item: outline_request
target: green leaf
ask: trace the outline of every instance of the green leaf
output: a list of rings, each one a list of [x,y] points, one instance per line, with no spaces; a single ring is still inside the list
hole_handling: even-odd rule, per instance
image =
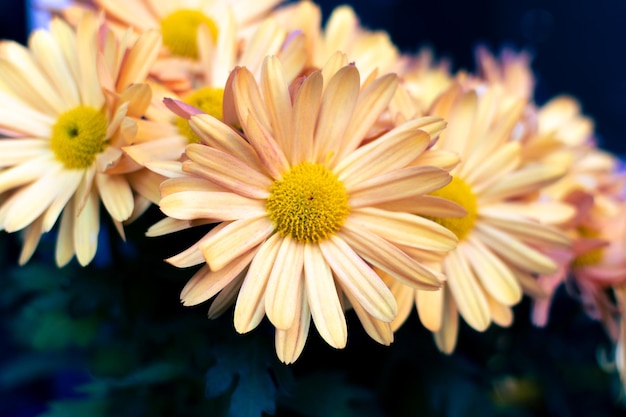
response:
[[[91,382],[80,386],[77,391],[86,393],[97,394],[105,394],[111,390],[120,388],[139,387],[144,387],[149,385],[170,382],[182,375],[186,372],[184,366],[176,363],[162,362],[158,362],[137,370],[121,378],[98,378]]]
[[[49,410],[44,413],[39,415],[39,417],[83,417],[87,416],[92,417],[107,417],[106,401],[99,399],[73,399],[71,400],[66,400],[56,401],[49,404]]]
[[[238,417],[259,417],[265,412],[271,414],[275,413],[279,379],[283,374],[285,366],[277,360],[273,348],[273,342],[253,335],[245,335],[233,342],[216,345],[214,349],[216,361],[206,374],[206,389],[205,393],[208,398],[215,398],[230,392],[229,416]]]
[[[375,400],[376,394],[367,389],[353,385],[347,381],[344,374],[337,372],[322,372],[308,375],[299,378],[297,384],[289,395],[280,396],[280,405],[303,416],[314,417],[371,417],[384,415],[379,409]]]

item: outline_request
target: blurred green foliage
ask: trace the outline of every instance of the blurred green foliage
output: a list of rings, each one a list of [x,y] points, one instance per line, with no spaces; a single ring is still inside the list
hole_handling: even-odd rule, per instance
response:
[[[450,357],[437,352],[430,333],[421,327],[415,312],[397,333],[390,347],[377,345],[365,333],[352,314],[348,314],[349,339],[347,349],[335,350],[324,343],[313,329],[301,358],[289,367],[275,358],[273,328],[265,322],[250,334],[238,335],[233,328],[231,312],[213,321],[206,318],[207,305],[189,308],[180,305],[178,294],[193,271],[176,269],[162,261],[193,243],[204,231],[190,231],[163,238],[145,238],[144,231],[161,216],[156,209],[127,229],[127,244],[118,239],[112,226],[105,223],[97,260],[85,269],[74,264],[58,270],[52,259],[54,236],[46,236],[34,258],[22,268],[14,263],[19,252],[19,235],[0,234],[0,405],[0,415],[55,417],[206,416],[259,417],[263,416],[346,417],[418,416],[497,416],[514,417],[547,416],[614,416],[626,414],[619,379],[613,369],[603,369],[598,358],[602,354],[610,356],[612,347],[601,327],[584,315],[578,303],[559,291],[549,326],[539,330],[530,324],[528,299],[515,308],[516,322],[508,329],[493,327],[480,334],[462,325],[457,351]]]

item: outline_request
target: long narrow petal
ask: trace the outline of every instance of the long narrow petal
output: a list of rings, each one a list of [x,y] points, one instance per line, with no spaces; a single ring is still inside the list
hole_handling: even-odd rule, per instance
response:
[[[261,125],[250,115],[248,119],[246,132],[251,144],[255,149],[263,167],[274,179],[280,179],[283,173],[289,169],[289,164],[285,155],[276,142],[271,136],[269,132],[263,129]]]
[[[134,199],[132,191],[128,182],[124,175],[110,175],[97,173],[95,179],[96,183],[103,203],[107,211],[113,219],[122,222],[128,219],[133,212],[134,204]]]
[[[446,291],[444,295],[445,299],[444,298],[443,318],[440,330],[434,333],[436,344],[440,351],[446,354],[450,354],[454,351],[456,344],[458,335],[459,319],[455,303],[450,291]]]
[[[304,244],[304,280],[306,291],[306,296],[310,307],[313,320],[320,335],[329,345],[339,349],[345,347],[347,340],[347,327],[345,318],[331,270],[317,244],[308,244]]]
[[[287,154],[290,163],[293,165],[301,161],[309,161],[313,160],[313,151],[314,135],[320,108],[322,95],[323,81],[320,71],[317,71],[306,78],[295,96],[292,117],[294,118],[292,125],[294,130],[293,137],[294,145],[290,148],[291,154]]]
[[[423,326],[432,332],[439,332],[442,326],[444,318],[444,307],[445,293],[450,290],[443,288],[439,291],[415,291],[415,301],[419,319]]]
[[[304,348],[309,332],[311,317],[310,310],[306,299],[304,285],[301,285],[298,292],[297,297],[296,304],[299,308],[295,315],[293,325],[288,329],[276,329],[275,340],[276,352],[279,359],[286,364],[290,364],[296,361],[302,352]]]
[[[349,292],[360,305],[370,314],[374,317],[385,322],[391,322],[397,314],[397,304],[392,294],[382,280],[369,265],[340,238],[332,235],[331,238],[320,242],[319,245],[326,261],[330,266],[345,292]]]
[[[221,220],[236,220],[244,218],[254,218],[266,215],[265,206],[264,201],[252,199],[228,192],[194,191],[182,191],[163,197],[160,202],[160,208],[167,215],[182,220],[203,219],[201,218]]]
[[[482,214],[486,212],[481,209],[481,221],[497,229],[511,234],[527,243],[539,246],[545,248],[566,248],[571,247],[572,243],[571,239],[563,232],[557,228],[553,227],[516,215],[511,215],[505,212],[490,212],[488,217]]]
[[[393,341],[394,337],[391,325],[389,322],[382,321],[374,317],[366,311],[358,301],[348,292],[344,292],[344,294],[349,301],[353,309],[367,334],[374,340],[382,345],[389,346]]]
[[[287,330],[296,323],[296,317],[303,307],[300,305],[306,298],[300,299],[299,295],[302,290],[303,282],[304,245],[286,236],[282,240],[278,253],[267,284],[265,299],[265,309],[268,318],[277,329]]]
[[[279,234],[274,234],[261,244],[255,256],[250,265],[247,273],[240,290],[235,307],[234,314],[234,325],[237,332],[242,333],[246,333],[257,327],[265,315],[265,291],[269,277],[276,260],[282,239]]]
[[[261,84],[266,107],[268,110],[274,139],[287,155],[291,154],[290,148],[293,146],[291,137],[292,135],[292,107],[287,82],[284,77],[284,72],[279,58],[275,56],[267,56],[264,60],[261,73]]]
[[[57,196],[47,209],[43,217],[42,229],[45,233],[51,230],[58,218],[62,210],[66,207],[69,200],[75,193],[84,174],[81,170],[67,170],[62,177],[57,186],[58,192]]]
[[[73,234],[74,249],[78,262],[82,267],[90,263],[97,251],[98,237],[100,226],[100,202],[95,188],[92,188],[88,194],[83,204],[74,204],[74,211]]]
[[[0,172],[0,193],[22,185],[26,184],[44,176],[48,173],[57,170],[59,165],[50,154],[44,154],[40,156],[27,161],[23,163],[7,169]],[[0,146],[0,152],[2,149]]]

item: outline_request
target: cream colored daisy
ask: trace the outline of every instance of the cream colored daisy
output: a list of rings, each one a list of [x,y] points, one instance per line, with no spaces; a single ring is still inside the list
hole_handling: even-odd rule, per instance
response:
[[[511,308],[521,300],[524,291],[538,291],[534,275],[554,272],[559,265],[544,253],[547,249],[568,247],[570,241],[565,234],[541,221],[544,212],[563,219],[573,214],[561,204],[543,203],[532,198],[538,190],[562,176],[563,170],[541,165],[521,165],[520,142],[511,140],[514,129],[524,110],[525,101],[520,99],[501,102],[499,93],[485,86],[480,90],[466,89],[455,83],[435,102],[430,114],[443,117],[449,124],[434,147],[459,153],[461,161],[451,172],[453,179],[450,184],[431,194],[454,201],[465,208],[467,215],[461,218],[450,218],[436,215],[429,217],[455,233],[460,241],[458,247],[444,255],[440,267],[447,279],[441,292],[427,292],[407,287],[391,280],[391,289],[402,304],[399,308],[400,312],[393,324],[394,330],[405,321],[414,301],[423,325],[433,332],[438,348],[447,354],[453,350],[456,343],[459,314],[474,330],[483,331],[492,323],[506,326],[513,321]]]
[[[140,117],[150,100],[150,89],[143,82],[160,48],[160,35],[156,32],[146,32],[132,46],[124,39],[116,39],[94,15],[86,14],[76,30],[57,18],[51,22],[50,31],[38,30],[31,35],[28,49],[9,40],[0,44],[0,129],[10,137],[0,139],[0,193],[8,197],[0,205],[0,228],[9,232],[25,230],[25,242],[19,263],[25,263],[35,250],[41,234],[50,231],[60,217],[55,259],[59,267],[67,264],[75,254],[81,266],[88,264],[96,254],[101,202],[122,234],[122,223],[131,219],[156,200],[154,176],[125,156],[121,148],[133,139],[136,126],[134,119]]]
[[[445,169],[428,165],[408,165],[425,152],[445,125],[439,116],[412,120],[374,139],[366,140],[372,125],[387,106],[398,84],[395,74],[379,77],[362,88],[358,69],[341,54],[344,66],[323,68],[294,83],[287,84],[280,60],[271,56],[264,60],[260,83],[247,68],[236,68],[232,74],[232,99],[241,132],[211,116],[196,112],[189,115],[190,125],[203,142],[188,145],[180,176],[163,182],[160,206],[163,212],[174,219],[218,223],[206,236],[186,251],[167,260],[180,268],[204,264],[180,293],[184,305],[196,305],[216,296],[209,315],[219,314],[235,301],[234,326],[242,334],[255,328],[266,315],[276,328],[276,353],[286,364],[295,361],[304,347],[311,318],[323,339],[335,348],[344,348],[347,338],[344,301],[352,305],[370,335],[389,344],[391,340],[390,324],[397,312],[396,301],[372,266],[378,267],[410,287],[436,291],[440,286],[440,277],[400,249],[445,252],[456,246],[455,234],[432,221],[383,206],[405,206],[451,181]],[[438,213],[439,200],[424,198],[424,210]],[[183,115],[187,106],[170,101],[174,111]]]

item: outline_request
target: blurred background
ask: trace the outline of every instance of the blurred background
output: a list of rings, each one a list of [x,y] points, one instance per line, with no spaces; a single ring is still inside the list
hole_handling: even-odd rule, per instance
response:
[[[416,314],[399,332],[391,348],[378,346],[361,333],[358,323],[348,323],[354,328],[347,349],[338,352],[328,347],[313,332],[299,362],[288,368],[274,362],[272,331],[261,329],[247,340],[255,346],[242,357],[262,363],[254,371],[237,367],[237,339],[228,321],[207,322],[204,307],[182,310],[175,295],[189,274],[159,265],[141,269],[141,254],[165,257],[175,251],[140,239],[152,219],[148,217],[127,231],[130,243],[135,235],[139,244],[112,244],[112,254],[88,269],[93,278],[88,286],[81,278],[83,271],[66,268],[61,271],[50,270],[51,261],[40,258],[25,268],[14,268],[18,245],[4,234],[0,236],[0,353],[0,417],[21,417],[223,415],[234,395],[258,399],[256,406],[267,414],[282,416],[471,416],[626,416],[622,387],[610,363],[611,344],[601,328],[584,314],[579,305],[562,291],[557,294],[550,325],[544,329],[533,328],[529,320],[529,304],[525,301],[515,308],[516,321],[510,329],[491,328],[482,335],[462,326],[458,351],[448,358],[436,351],[431,336],[419,324]],[[408,53],[429,45],[438,57],[447,57],[456,69],[474,70],[474,48],[481,43],[497,53],[504,46],[531,51],[537,83],[535,97],[539,105],[558,94],[569,94],[579,100],[584,114],[595,121],[599,146],[620,156],[626,156],[626,134],[621,124],[626,118],[626,4],[623,0],[596,2],[581,0],[456,1],[368,0],[346,2],[319,0],[325,17],[339,4],[351,4],[366,28],[387,30],[396,46]],[[48,18],[38,7],[58,1],[0,1],[0,38],[25,43],[31,28],[45,26]],[[240,381],[260,371],[272,370],[258,386],[272,386],[279,399],[277,408],[262,403],[268,393],[253,387],[242,393]],[[228,381],[215,388],[214,372]],[[99,295],[92,300],[84,300],[89,290]],[[232,359],[226,366],[222,358]]]

